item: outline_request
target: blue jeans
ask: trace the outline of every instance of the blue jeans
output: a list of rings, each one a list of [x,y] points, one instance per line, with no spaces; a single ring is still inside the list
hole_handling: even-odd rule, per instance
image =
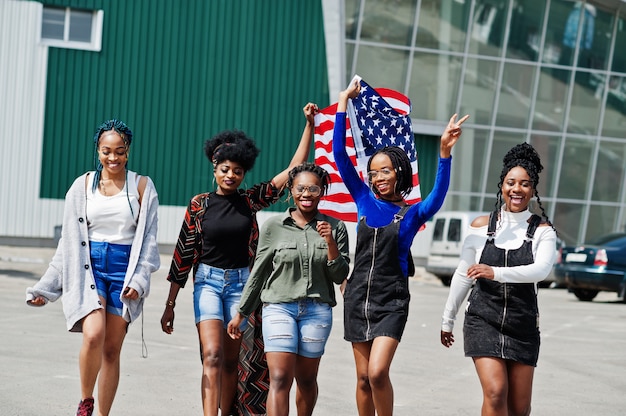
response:
[[[105,299],[106,305],[106,312],[116,315],[122,316],[122,311],[123,305],[120,297],[123,289],[125,276],[128,268],[131,245],[125,245],[102,242],[94,242],[90,241],[90,249],[91,265],[97,289],[98,295]]]
[[[249,277],[249,270],[247,267],[238,269],[222,269],[210,266],[206,264],[200,263],[195,273],[194,280],[194,311],[196,324],[202,321],[212,319],[221,320],[226,328],[227,324],[237,314],[243,289]],[[248,322],[247,321],[243,320],[241,326],[242,332]]]
[[[284,352],[293,353],[308,358],[319,358],[323,355],[332,327],[332,306],[307,297],[295,302],[271,304],[264,304],[262,315],[262,326],[265,352]]]

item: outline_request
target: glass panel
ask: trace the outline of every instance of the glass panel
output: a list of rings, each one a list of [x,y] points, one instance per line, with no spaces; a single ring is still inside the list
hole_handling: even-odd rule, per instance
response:
[[[617,72],[621,72],[626,73],[626,55],[622,52],[626,50],[626,20],[623,16],[619,16],[617,23],[617,31],[615,37],[615,46],[614,50],[613,61],[611,64],[611,70]]]
[[[519,0],[512,13],[510,31],[507,52],[507,57],[517,59],[537,61],[539,55],[542,30],[545,12],[545,3],[534,0]],[[544,51],[544,57],[548,53],[554,51]]]
[[[470,47],[470,53],[492,56],[499,56],[503,40],[509,0],[477,0],[475,5],[474,14],[472,20]]]
[[[481,204],[481,198],[473,196],[471,197],[467,195],[461,195],[450,193],[446,197],[446,199],[442,210],[449,210],[472,211],[479,211],[483,210]],[[487,210],[486,211],[492,210],[493,205]]]
[[[462,139],[457,142],[453,151],[453,165],[450,189],[462,192],[482,192],[482,184],[484,176],[486,173],[484,168],[487,163],[487,147],[489,131],[483,130],[476,130],[465,127],[463,129]]]
[[[483,205],[481,209],[482,211],[487,212],[491,212],[495,210],[496,208],[496,199],[495,194],[494,192],[493,196],[489,196],[483,201]]]
[[[354,40],[357,36],[357,31],[359,14],[360,6],[360,0],[344,0],[345,4],[345,14],[346,18],[345,27],[345,33],[346,39],[350,39]]]
[[[460,114],[471,114],[473,123],[490,125],[491,121],[494,102],[497,74],[499,66],[498,62],[492,61],[473,59],[468,59],[467,63],[463,89],[463,93]]]
[[[538,89],[536,99],[532,125],[534,130],[559,131],[563,131],[564,115],[564,109],[568,94],[569,86],[568,82],[572,71],[548,68],[543,68],[540,72]]]
[[[49,39],[64,40],[64,34],[65,9],[49,7],[43,7],[42,20],[42,28],[41,37],[44,39]]]
[[[622,143],[602,141],[600,144],[592,194],[592,199],[596,201],[620,202],[622,193],[626,159],[626,144]]]
[[[405,81],[409,55],[408,51],[402,50],[371,46],[360,44],[355,71],[370,85],[376,88],[381,87],[393,89],[402,92],[405,88]]]
[[[557,203],[555,207],[555,213],[554,218],[551,219],[559,234],[559,237],[564,241],[566,245],[572,245],[582,243],[585,237],[581,235],[581,223],[584,210],[582,204],[564,203]]]
[[[71,10],[70,14],[69,41],[73,41],[91,43],[93,13],[88,11]]]
[[[558,193],[558,198],[580,199],[584,199],[589,186],[589,180],[591,160],[590,160],[593,155],[593,145],[591,141],[574,138],[566,138],[566,140],[562,163]]]
[[[543,199],[538,200],[534,197],[529,204],[529,211],[543,217],[543,213],[544,211],[547,216],[552,223],[552,219],[550,216],[550,209],[551,203]],[[541,208],[543,208],[543,212],[542,212]]]
[[[411,39],[415,14],[416,0],[397,0],[388,2],[376,1],[369,1],[365,2],[365,6],[361,30],[361,39],[363,40],[408,46],[411,44]]]
[[[555,63],[568,66],[572,64],[572,48],[564,45],[566,37],[566,27],[569,34],[573,30],[576,35],[577,22],[573,20],[568,21],[574,2],[566,0],[551,0],[550,5],[544,50],[542,57],[542,62],[551,63]]]
[[[596,8],[590,4],[586,4],[585,9],[585,23],[588,23],[588,27],[584,27],[581,42],[581,47],[579,54],[578,66],[586,68],[599,69],[607,69],[610,49],[613,34],[614,18],[612,14]],[[616,49],[615,53],[619,55],[623,55],[622,51]]]
[[[356,47],[353,43],[346,42],[345,48],[346,52],[346,73],[345,75],[347,78],[343,87],[341,88],[345,88],[353,78],[354,74],[353,70],[354,54]]]
[[[537,186],[537,190],[540,198],[549,197],[555,197],[554,184],[556,181],[558,172],[556,171],[557,161],[560,145],[560,137],[548,136],[535,133],[530,137],[530,143],[536,150],[540,156],[542,164],[544,168],[539,177],[540,181]]]
[[[567,129],[568,131],[588,135],[594,135],[597,133],[601,106],[595,96],[595,89],[591,88],[590,79],[590,73],[586,72],[577,72],[575,75],[575,81],[570,111],[569,122]]]
[[[418,29],[416,41],[416,46],[421,47],[449,51],[463,51],[465,47],[465,43],[470,2],[445,1],[435,0],[422,0],[419,16]]]
[[[603,136],[623,138],[625,126],[624,121],[624,117],[626,114],[626,77],[615,76],[611,76],[608,87],[604,117],[602,134]]]
[[[527,128],[530,110],[529,106],[533,89],[535,71],[537,68],[533,66],[509,63],[505,64],[501,87],[501,92],[497,112],[496,125],[501,126],[523,128]]]
[[[462,62],[460,58],[448,56],[415,52],[409,89],[409,95],[412,99],[412,117],[433,120],[448,120],[457,105],[460,77]]]
[[[618,230],[617,227],[617,223],[618,207],[592,205],[590,206],[587,226],[584,241],[590,241],[598,237]]]

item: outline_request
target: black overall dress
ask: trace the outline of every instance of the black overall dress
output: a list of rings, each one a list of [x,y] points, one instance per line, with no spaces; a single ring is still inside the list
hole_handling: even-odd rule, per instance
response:
[[[388,336],[400,341],[407,320],[410,296],[408,288],[408,279],[403,273],[399,262],[398,239],[400,223],[410,206],[405,206],[395,216],[393,221],[385,227],[372,228],[367,225],[364,217],[360,220],[357,231],[357,245],[355,251],[355,265],[351,276],[347,283],[344,295],[344,339],[350,342],[366,342],[380,336]]]
[[[534,283],[503,283],[479,277],[476,281],[467,303],[464,325],[464,341],[465,357],[482,357],[487,356],[516,361],[531,366],[536,366],[539,352],[540,338],[538,323],[539,317],[536,292]],[[521,247],[514,250],[505,250],[495,246],[494,239],[498,213],[494,211],[489,218],[488,235],[479,263],[497,267],[506,267],[532,264],[534,260],[532,249],[532,241],[535,231],[542,219],[535,214],[530,217],[525,239]]]

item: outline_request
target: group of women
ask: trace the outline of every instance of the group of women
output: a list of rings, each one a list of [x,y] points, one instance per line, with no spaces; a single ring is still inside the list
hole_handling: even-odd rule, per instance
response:
[[[353,269],[350,275],[347,225],[319,211],[320,201],[330,187],[330,176],[323,168],[307,162],[318,107],[310,102],[303,109],[307,123],[290,165],[271,179],[246,189],[239,189],[260,152],[253,140],[240,130],[225,131],[206,141],[203,149],[213,168],[215,190],[193,196],[187,208],[167,278],[171,284],[161,321],[162,330],[169,335],[174,331],[176,298],[192,270],[194,311],[202,362],[201,393],[204,415],[253,414],[288,415],[291,385],[295,381],[297,415],[311,415],[318,397],[317,373],[332,326],[332,309],[336,304],[336,286],[340,286],[344,305],[344,338],[351,343],[357,375],[356,402],[359,415],[392,415],[394,398],[389,369],[407,322],[409,297],[408,278],[410,246],[420,227],[442,207],[450,180],[451,152],[468,117],[451,117],[441,137],[438,169],[433,191],[420,202],[409,206],[404,200],[412,188],[410,162],[405,152],[397,147],[382,148],[369,158],[367,183],[362,182],[345,149],[347,101],[356,98],[362,88],[357,80],[339,94],[332,150],[340,174],[357,207],[359,219]],[[156,241],[158,197],[151,179],[128,170],[128,155],[133,134],[121,120],[109,120],[98,128],[93,139],[98,162],[96,169],[78,177],[67,193],[61,239],[50,266],[39,282],[27,290],[27,303],[38,307],[63,296],[68,330],[84,333],[79,362],[82,397],[76,415],[91,415],[95,408],[94,391],[98,384],[97,415],[109,415],[119,380],[121,347],[129,324],[138,317],[149,290],[150,274],[160,267]],[[472,357],[484,392],[483,415],[520,415],[529,414],[533,372],[539,349],[535,284],[548,274],[554,255],[555,232],[540,203],[536,187],[541,166],[538,155],[529,144],[521,144],[506,155],[498,189],[498,201],[492,216],[475,219],[452,283],[443,318],[441,341],[448,348],[453,342],[452,328],[459,306],[472,289],[464,326],[465,355]],[[263,392],[264,381],[239,370],[242,338],[249,333],[261,336],[264,354],[253,354],[259,378],[269,370],[269,391]],[[281,214],[272,217],[259,229],[255,213],[278,201],[286,189],[294,205]],[[262,400],[236,395],[248,383],[255,383]],[[527,206],[534,196],[539,204],[541,215],[531,214]],[[497,310],[507,307],[505,318]]]

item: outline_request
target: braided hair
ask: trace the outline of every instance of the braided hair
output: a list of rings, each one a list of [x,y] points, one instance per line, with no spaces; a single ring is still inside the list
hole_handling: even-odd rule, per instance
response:
[[[503,165],[498,186],[496,206],[497,212],[502,205],[502,187],[504,179],[510,170],[516,167],[520,167],[525,169],[531,180],[535,196],[539,207],[541,211],[541,215],[552,228],[555,228],[549,219],[541,202],[538,192],[539,174],[543,169],[539,155],[532,145],[525,143],[521,143],[510,149],[503,158]]]
[[[210,139],[205,141],[204,146],[204,151],[207,157],[212,164],[214,169],[219,164],[227,160],[234,162],[240,165],[246,172],[251,170],[260,151],[256,146],[254,141],[242,131],[236,130],[226,130],[217,134]]]
[[[321,183],[322,193],[321,195],[325,195],[328,188],[331,182],[330,174],[323,168],[313,163],[306,162],[299,165],[290,170],[288,174],[288,178],[286,186],[287,188],[291,189],[293,182],[298,175],[303,172],[309,172],[314,174],[320,179]]]
[[[94,156],[95,172],[92,187],[92,193],[95,193],[101,180],[101,174],[103,167],[98,156],[98,148],[100,139],[103,134],[108,131],[114,131],[119,134],[126,148],[127,156],[132,142],[133,134],[129,127],[122,121],[117,119],[110,119],[99,125],[93,137],[94,147]],[[134,218],[134,211],[130,202],[128,187],[126,185],[126,190],[127,198],[131,212]],[[125,167],[126,175],[126,183],[128,178],[128,160]]]
[[[399,192],[404,198],[410,193],[413,188],[412,177],[412,169],[410,160],[405,151],[399,147],[393,146],[389,146],[377,150],[369,159],[367,165],[367,170],[370,171],[373,158],[379,154],[384,154],[388,156],[396,173],[396,188],[394,191]],[[369,182],[370,187],[377,196],[379,196],[378,190],[372,186],[371,180]]]

